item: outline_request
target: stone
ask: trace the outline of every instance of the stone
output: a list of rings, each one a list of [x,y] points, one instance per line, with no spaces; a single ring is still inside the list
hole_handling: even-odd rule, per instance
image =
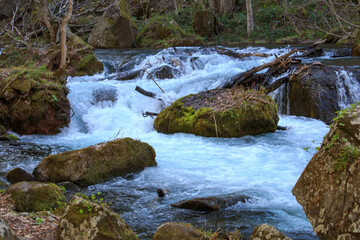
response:
[[[115,177],[124,176],[128,173],[141,171],[146,167],[156,166],[155,156],[156,156],[154,149],[149,144],[128,138],[124,138],[91,146],[81,149],[58,154],[46,157],[37,165],[33,172],[34,178],[39,181],[46,182],[61,182],[70,181],[82,187],[103,182]]]
[[[158,228],[153,237],[153,240],[170,240],[168,239],[175,240],[196,240],[201,239],[202,235],[203,236],[202,232],[191,225],[186,223],[164,223]]]
[[[283,234],[277,229],[267,224],[261,224],[263,225],[256,226],[253,231],[251,235],[250,240],[292,240]]]
[[[320,149],[313,157],[308,164],[301,175],[292,191],[295,196],[297,201],[301,204],[307,217],[312,225],[315,232],[320,240],[325,240],[345,239],[354,240],[360,238],[360,158],[359,154],[360,150],[360,106],[353,105],[351,108],[340,111],[329,132],[325,137]]]
[[[78,196],[74,196],[66,208],[63,216],[60,220],[57,230],[57,240],[71,240],[75,239],[100,240],[100,239],[113,240],[123,239],[130,240],[136,240],[138,239],[136,235],[120,217],[119,215],[109,208],[105,206],[85,199]]]
[[[181,73],[181,71],[175,68],[171,67],[167,65],[166,66],[162,66],[155,69],[150,73],[153,76],[158,79],[172,79],[180,75]],[[147,77],[150,78],[150,75]]]
[[[216,211],[236,204],[239,202],[244,203],[246,202],[251,198],[247,196],[238,195],[240,196],[229,196],[217,197],[219,196],[214,197],[210,197],[196,198],[188,200],[184,200],[170,205],[174,207],[188,209],[200,211]]]
[[[156,118],[154,122],[154,128],[159,132],[168,134],[182,132],[208,137],[239,137],[276,131],[278,121],[277,106],[271,97],[260,91],[246,91],[239,89],[216,89],[205,92],[189,95],[179,99],[160,113]]]
[[[137,34],[136,24],[132,19],[128,4],[126,0],[117,0],[113,5],[107,9],[94,27],[89,38],[88,43],[96,48],[129,48],[134,45]]]
[[[20,168],[16,168],[11,170],[6,174],[6,180],[12,184],[19,182],[26,181],[31,181],[33,180],[33,176],[24,170]]]
[[[15,210],[21,212],[28,212],[47,211],[59,207],[66,202],[63,190],[54,184],[43,183],[37,182],[20,182],[10,186],[7,192],[10,194],[15,206]]]
[[[95,105],[96,104],[103,102],[111,102],[113,103],[117,101],[118,95],[117,90],[115,87],[109,86],[105,86],[107,87],[103,87],[95,89],[92,94],[93,99],[91,100],[91,104]]]
[[[0,218],[0,240],[20,240],[15,234],[11,228],[8,225],[3,218]]]

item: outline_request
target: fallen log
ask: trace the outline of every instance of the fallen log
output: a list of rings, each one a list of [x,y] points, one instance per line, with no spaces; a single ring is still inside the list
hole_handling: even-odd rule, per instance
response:
[[[149,116],[153,117],[158,115],[158,113],[156,113],[145,111],[146,112],[142,112],[142,116],[145,118]]]
[[[243,83],[251,77],[256,73],[262,70],[270,67],[274,68],[280,65],[282,67],[283,67],[288,64],[291,63],[291,59],[289,59],[290,56],[296,52],[300,51],[304,51],[299,49],[294,49],[288,53],[276,58],[276,59],[268,63],[266,63],[257,67],[255,67],[247,71],[238,74],[232,77],[228,82],[228,83],[224,84],[221,88],[230,88],[234,86],[235,85],[239,85]]]
[[[265,87],[265,89],[266,93],[270,93],[274,91],[280,87],[280,86],[289,81],[290,77],[290,73],[289,75],[281,78],[277,80],[273,83]]]
[[[245,57],[255,56],[260,57],[266,57],[270,56],[268,54],[254,53],[238,53],[234,51],[227,49],[219,47],[215,47],[216,52],[221,55],[225,55],[231,57],[239,59],[241,59]]]
[[[135,91],[136,91],[142,94],[143,95],[148,96],[146,97],[156,98],[156,94],[152,92],[148,91],[145,90],[138,86],[136,86]]]

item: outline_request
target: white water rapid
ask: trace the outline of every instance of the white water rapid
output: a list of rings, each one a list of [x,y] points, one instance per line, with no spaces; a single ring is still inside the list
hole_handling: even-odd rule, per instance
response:
[[[97,51],[97,55],[107,68],[100,76],[68,78],[69,97],[74,113],[70,125],[57,135],[51,136],[22,136],[22,141],[47,146],[49,154],[71,149],[77,149],[118,137],[131,137],[149,143],[156,150],[158,167],[148,168],[127,178],[117,178],[105,183],[91,186],[86,190],[91,193],[101,192],[107,202],[113,202],[112,206],[125,220],[142,239],[150,239],[158,226],[165,222],[171,221],[192,223],[196,226],[214,230],[220,227],[231,230],[237,229],[248,237],[255,225],[266,223],[273,225],[294,239],[317,239],[301,207],[290,192],[328,130],[327,126],[320,121],[295,116],[280,116],[279,125],[288,127],[289,130],[255,136],[228,139],[207,138],[186,134],[163,135],[153,130],[153,119],[141,117],[143,111],[160,112],[162,107],[160,101],[141,95],[133,89],[137,86],[156,93],[169,104],[174,100],[188,94],[215,88],[226,81],[229,77],[275,58],[274,54],[279,55],[289,51],[289,48],[269,49],[258,47],[251,47],[244,49],[234,49],[239,52],[254,52],[271,54],[268,58],[253,57],[236,60],[216,53],[207,49],[195,48],[183,48],[159,50],[139,50],[129,51],[105,50]],[[250,196],[252,200],[244,204],[240,204],[215,212],[207,213],[176,209],[168,206],[172,203],[189,198],[223,195],[221,194],[242,194]],[[145,69],[150,73],[162,66],[171,66],[177,76],[173,79],[156,79],[166,94],[162,94],[160,90],[145,72],[143,76],[127,81],[109,80],[121,68],[131,71]],[[19,165],[29,171],[33,170],[39,160],[35,159]],[[156,188],[168,189],[168,195],[162,199],[157,199]],[[99,91],[101,96],[111,96],[103,101],[95,96]],[[9,170],[13,165],[9,164],[2,166]]]

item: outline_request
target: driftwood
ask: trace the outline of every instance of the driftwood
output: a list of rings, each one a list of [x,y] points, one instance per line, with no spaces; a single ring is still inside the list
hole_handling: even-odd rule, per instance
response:
[[[157,114],[159,113],[155,113],[146,111],[144,112],[142,112],[142,116],[145,118],[149,116],[152,117],[159,115]]]
[[[238,53],[231,50],[219,47],[215,47],[216,52],[221,55],[225,55],[231,57],[239,59],[241,59],[245,57],[255,56],[260,57],[266,57],[270,56],[267,54],[253,53]]]
[[[138,86],[136,86],[135,91],[136,91],[142,94],[143,95],[148,96],[146,97],[156,98],[156,94],[145,90]]]
[[[277,130],[287,130],[287,127],[279,126],[277,126]]]
[[[269,93],[274,91],[280,87],[280,86],[289,81],[290,77],[289,75],[284,77],[283,77],[277,80],[273,83],[265,87],[266,94],[267,93]]]
[[[257,67],[255,67],[247,71],[238,74],[232,77],[229,82],[222,86],[222,88],[230,88],[235,85],[239,85],[244,83],[247,80],[254,76],[254,74],[264,69],[269,68],[274,68],[279,69],[283,67],[287,67],[292,61],[293,60],[289,57],[294,53],[300,51],[304,51],[299,49],[294,49],[288,53],[276,58],[276,59],[268,63],[266,63]]]

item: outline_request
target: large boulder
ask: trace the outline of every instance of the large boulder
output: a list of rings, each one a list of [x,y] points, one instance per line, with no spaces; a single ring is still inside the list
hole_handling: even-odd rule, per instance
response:
[[[32,175],[28,173],[24,170],[20,168],[16,168],[11,170],[6,174],[6,180],[12,184],[24,181],[31,181],[33,180],[33,176]]]
[[[149,144],[134,140],[130,138],[124,138],[91,146],[83,149],[71,151],[47,157],[40,162],[33,171],[34,178],[40,181],[60,183],[61,182],[70,181],[80,186],[86,186],[103,182],[115,177],[127,175],[127,173],[136,172],[142,170],[146,167],[156,166],[155,155],[155,151]]]
[[[38,68],[4,68],[0,69],[0,89],[2,89],[0,93],[0,122],[6,129],[10,129],[20,134],[54,134],[60,132],[60,128],[67,126],[70,120],[70,104],[66,96],[68,92],[64,80],[57,77],[43,66]]]
[[[193,24],[192,23],[195,32],[201,36],[207,37],[211,37],[218,33],[219,32],[217,20],[215,16],[211,11],[206,10],[203,10],[195,12]]]
[[[277,124],[279,119],[277,113],[277,106],[271,97],[260,91],[246,91],[239,89],[217,89],[188,96],[179,99],[170,106],[161,112],[156,118],[154,124],[154,128],[159,132],[168,134],[181,132],[194,134],[207,137],[241,137],[247,135],[253,135],[270,132],[275,132],[277,128]]]
[[[98,22],[97,22],[92,31],[88,41],[89,44],[96,48],[127,48],[132,47],[135,43],[137,32],[135,23],[132,19],[128,4],[126,0],[118,0],[111,6],[106,10]]]
[[[342,104],[351,104],[358,100],[357,91],[353,89],[353,85],[360,85],[360,75],[358,69],[354,68],[337,66],[326,66],[316,62],[315,64],[300,66],[291,77],[285,91],[282,95],[283,99],[278,98],[276,100],[279,106],[279,111],[282,113],[313,118],[321,120],[328,124],[332,123],[332,119],[336,116],[335,112],[341,110]]]
[[[19,240],[19,238],[15,235],[13,231],[1,217],[0,220],[0,240]]]
[[[173,204],[171,204],[171,206],[179,208],[195,210],[202,211],[216,211],[236,204],[240,202],[243,203],[247,202],[250,198],[251,197],[240,195],[234,196],[221,196],[197,198],[192,199],[188,200],[184,200]]]
[[[198,229],[197,229],[191,225],[186,223],[164,223],[158,228],[153,237],[153,240],[170,240],[168,239],[175,240],[197,240],[202,238],[203,237],[203,233]]]
[[[37,182],[20,182],[9,186],[8,192],[11,196],[14,202],[16,212],[17,211],[24,212],[28,212],[47,211],[58,207],[65,203],[66,201],[64,194],[62,189],[54,184],[41,183]]]
[[[256,226],[253,231],[251,235],[250,240],[292,240],[283,234],[277,229],[267,224],[261,224],[263,225]]]
[[[331,127],[329,132],[325,137],[320,149],[313,157],[304,170],[292,191],[298,201],[302,206],[317,236],[322,240],[348,239],[353,240],[360,238],[360,158],[360,106],[353,105],[351,109],[342,110]]]
[[[102,204],[95,203],[80,197],[74,196],[67,207],[62,218],[61,217],[57,231],[57,240],[70,240],[77,239],[98,240],[102,239],[111,240],[123,239],[130,240],[136,240],[138,239],[136,235],[120,217],[120,216],[107,207]]]

